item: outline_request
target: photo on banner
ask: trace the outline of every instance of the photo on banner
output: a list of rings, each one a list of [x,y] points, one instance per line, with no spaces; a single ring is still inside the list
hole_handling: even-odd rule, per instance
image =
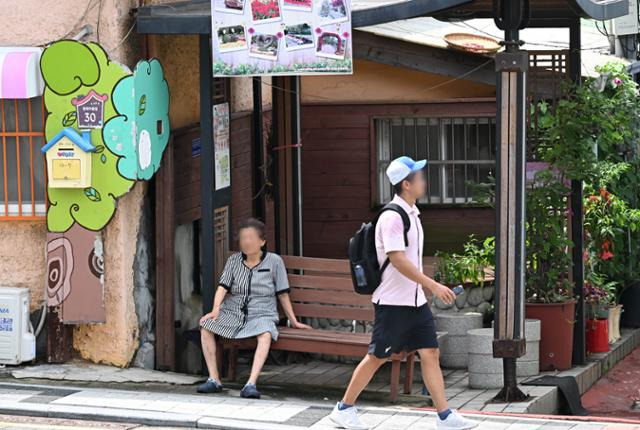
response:
[[[230,126],[229,104],[225,102],[221,104],[217,104],[213,106],[213,128],[214,144],[215,190],[220,190],[231,185],[230,148],[229,134]]]
[[[352,74],[351,5],[349,0],[211,0],[213,37],[213,71],[215,77],[282,75]]]

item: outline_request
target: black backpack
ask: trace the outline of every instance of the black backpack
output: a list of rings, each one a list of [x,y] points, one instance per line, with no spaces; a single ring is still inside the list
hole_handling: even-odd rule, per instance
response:
[[[404,228],[404,234],[405,246],[408,246],[408,232],[410,228],[410,222],[409,217],[405,210],[395,203],[389,203],[382,208],[376,216],[373,221],[362,225],[349,242],[348,251],[352,280],[355,292],[359,294],[369,295],[373,293],[380,283],[382,278],[382,274],[390,262],[388,258],[383,262],[382,268],[379,264],[376,251],[375,238],[375,229],[377,221],[382,213],[389,210],[396,212],[402,217]]]

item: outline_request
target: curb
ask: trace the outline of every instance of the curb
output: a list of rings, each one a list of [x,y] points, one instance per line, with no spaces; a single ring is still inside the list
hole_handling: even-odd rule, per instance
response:
[[[89,407],[82,407],[70,405],[28,404],[15,404],[10,407],[0,406],[0,414],[43,417],[48,418],[68,419],[109,422],[128,423],[157,426],[178,427],[185,427],[196,428],[198,421],[202,417],[195,415],[181,414],[153,411],[144,411],[125,409],[113,409]]]
[[[10,407],[0,406],[0,414],[60,419],[67,419],[119,423],[165,427],[217,429],[268,430],[302,430],[307,428],[277,423],[254,421],[244,421],[215,417],[204,417],[199,415],[152,411],[144,411],[128,409],[85,407],[70,405],[31,404],[15,404]]]

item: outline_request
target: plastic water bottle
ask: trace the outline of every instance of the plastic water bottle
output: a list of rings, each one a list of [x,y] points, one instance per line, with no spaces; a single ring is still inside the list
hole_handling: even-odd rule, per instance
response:
[[[361,265],[356,265],[354,268],[354,272],[356,280],[357,285],[361,287],[363,287],[367,285],[367,281],[366,276],[364,269]]]
[[[455,287],[451,290],[455,293],[453,294],[459,295],[464,292],[464,287],[461,285],[459,285]]]

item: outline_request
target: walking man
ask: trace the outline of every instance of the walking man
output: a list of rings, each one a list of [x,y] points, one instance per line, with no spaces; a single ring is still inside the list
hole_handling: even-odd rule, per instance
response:
[[[375,242],[378,261],[381,267],[388,257],[390,263],[383,273],[380,284],[372,296],[375,312],[374,326],[368,353],[356,368],[343,398],[335,407],[330,416],[331,420],[344,429],[365,429],[369,428],[359,419],[354,405],[361,392],[367,385],[381,365],[394,353],[405,351],[415,351],[419,354],[423,379],[428,388],[438,413],[437,429],[461,430],[474,428],[478,424],[464,418],[454,410],[449,409],[445,395],[445,386],[439,363],[439,352],[434,321],[423,290],[427,288],[436,297],[449,304],[456,300],[453,291],[423,274],[422,261],[424,234],[415,202],[426,194],[426,181],[422,172],[427,160],[415,161],[405,156],[392,161],[386,171],[387,176],[393,186],[395,195],[392,202],[400,206],[409,216],[410,226],[405,245],[404,224],[400,214],[389,209],[380,215],[375,228]]]

